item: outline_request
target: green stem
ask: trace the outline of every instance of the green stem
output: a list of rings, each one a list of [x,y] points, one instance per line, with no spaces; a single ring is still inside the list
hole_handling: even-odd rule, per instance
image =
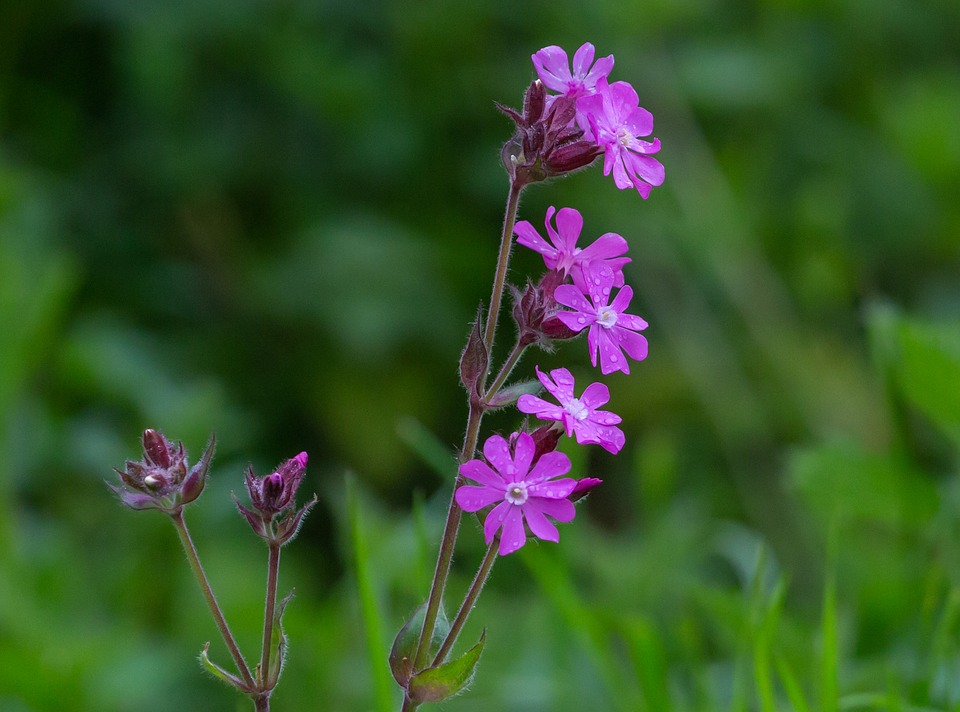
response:
[[[252,690],[256,689],[256,684],[223,615],[200,561],[198,554],[188,531],[181,510],[170,515],[176,528],[189,563],[199,584],[218,629],[228,649],[245,684]]]
[[[422,670],[426,662],[450,567],[460,524],[462,512],[455,500],[456,488],[463,484],[463,478],[457,474],[449,505],[439,553],[414,661],[414,671]],[[523,185],[511,182],[505,213],[498,259],[485,330],[484,341],[487,353],[491,353],[507,274],[513,232],[519,200]],[[472,458],[476,449],[484,408],[471,406],[463,446],[459,459],[462,464]],[[404,710],[416,709],[416,705],[409,707],[405,696]]]
[[[494,381],[486,391],[483,396],[482,401],[487,402],[499,391],[517,363],[528,345],[518,340],[500,370]]]
[[[432,667],[442,663],[453,646],[471,611],[490,574],[493,565],[497,558],[497,554],[500,538],[499,531],[493,539],[457,614],[446,637],[432,662]]]
[[[520,195],[523,189],[521,185],[512,182],[506,208],[497,267],[487,317],[487,322],[484,337],[484,343],[489,354],[492,350],[504,288],[508,265],[513,232]]]
[[[275,611],[280,553],[280,545],[272,540],[269,545],[268,573],[265,606],[263,639],[259,675],[261,689],[271,689],[275,681],[271,680],[269,674]]]

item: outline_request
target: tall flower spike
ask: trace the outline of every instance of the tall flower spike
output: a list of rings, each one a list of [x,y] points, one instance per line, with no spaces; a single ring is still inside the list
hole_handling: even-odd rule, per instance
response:
[[[126,461],[124,470],[114,469],[122,480],[120,486],[107,483],[125,505],[133,509],[157,509],[171,515],[178,513],[183,506],[197,499],[204,489],[206,477],[215,447],[215,439],[212,435],[200,460],[193,468],[189,467],[186,454],[181,441],[175,446],[156,430],[146,429],[141,438],[143,457],[140,462]]]
[[[578,275],[585,264],[602,262],[614,270],[615,286],[620,287],[624,282],[622,268],[632,259],[622,256],[628,251],[628,244],[622,236],[611,232],[603,235],[585,249],[576,246],[583,227],[582,213],[573,208],[561,208],[558,212],[552,205],[547,211],[544,223],[549,241],[543,239],[537,230],[527,221],[518,221],[514,229],[518,244],[525,246],[541,254],[548,269],[561,272],[565,276]],[[556,229],[551,225],[556,214]]]
[[[611,292],[614,282],[614,274],[608,266],[599,267],[590,267],[584,271],[582,282],[588,292],[585,296],[582,286],[566,284],[559,286],[555,293],[556,302],[575,311],[559,311],[556,316],[571,329],[578,332],[588,329],[588,345],[592,364],[596,367],[598,352],[601,371],[604,375],[619,370],[629,374],[629,366],[623,352],[636,361],[643,360],[647,354],[647,341],[639,332],[647,327],[647,322],[638,316],[625,313],[633,294],[631,287],[623,286],[610,303]]]
[[[456,502],[464,511],[474,512],[495,504],[484,520],[484,533],[487,544],[491,543],[498,530],[502,530],[498,553],[504,556],[524,546],[526,539],[525,523],[535,537],[552,542],[559,542],[559,531],[546,517],[550,516],[560,522],[569,522],[575,517],[575,508],[567,498],[578,484],[572,478],[553,479],[568,473],[571,467],[570,459],[564,454],[556,451],[544,453],[533,465],[536,448],[533,437],[526,433],[521,433],[516,437],[513,452],[505,438],[495,434],[485,441],[483,450],[486,462],[476,458],[461,465],[459,471],[462,476],[481,484],[460,486],[455,493]]]
[[[651,141],[640,140],[640,136],[649,136],[653,130],[653,115],[639,105],[639,98],[633,87],[627,82],[608,83],[604,77],[596,82],[596,93],[577,99],[577,121],[587,137],[592,138],[604,153],[604,176],[613,174],[615,184],[620,189],[634,187],[645,200],[653,187],[661,185],[664,180],[664,169],[662,164],[650,155],[660,151],[660,141],[655,138]]]
[[[562,422],[567,436],[575,435],[579,444],[597,444],[615,455],[621,450],[625,442],[624,432],[615,426],[621,422],[621,418],[616,414],[598,409],[609,401],[609,389],[603,383],[594,383],[588,386],[578,399],[574,394],[574,378],[568,369],[561,368],[550,371],[549,376],[536,368],[537,376],[545,388],[560,404],[554,404],[533,395],[521,395],[516,406],[521,412],[534,415],[543,420]]]

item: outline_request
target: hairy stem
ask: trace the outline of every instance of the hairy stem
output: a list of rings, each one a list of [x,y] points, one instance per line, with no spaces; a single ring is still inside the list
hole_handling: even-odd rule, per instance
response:
[[[272,541],[269,544],[268,572],[265,605],[263,639],[259,675],[261,689],[272,689],[273,682],[269,674],[277,589],[280,554],[280,544]]]
[[[431,664],[435,666],[443,662],[451,650],[489,576],[496,558],[500,539],[499,531],[490,544],[486,554],[465,597],[446,637]]]
[[[511,183],[505,214],[498,260],[487,317],[487,322],[484,337],[484,343],[489,354],[492,350],[504,288],[508,265],[513,232],[520,195],[523,189],[522,185]]]
[[[231,632],[201,564],[198,554],[187,528],[181,510],[170,515],[173,521],[189,563],[199,584],[218,629],[229,651],[244,682],[252,690],[256,688],[256,684],[247,665]]]
[[[254,697],[255,712],[269,712],[270,708],[270,690]]]
[[[505,361],[493,382],[483,395],[483,401],[488,402],[499,390],[507,379],[519,360],[522,354],[526,349],[528,345],[523,343],[518,339],[507,359]]]
[[[419,671],[425,665],[453,555],[462,513],[454,498],[456,489],[463,483],[463,479],[458,473],[450,502],[438,557],[413,666],[415,671]],[[491,296],[484,336],[484,344],[489,355],[492,350],[508,267],[513,232],[520,195],[523,189],[522,185],[511,182],[505,213],[498,259]],[[464,441],[459,460],[462,464],[472,458],[477,445],[484,408],[471,406]],[[406,697],[403,710],[413,710],[417,706],[409,707]]]

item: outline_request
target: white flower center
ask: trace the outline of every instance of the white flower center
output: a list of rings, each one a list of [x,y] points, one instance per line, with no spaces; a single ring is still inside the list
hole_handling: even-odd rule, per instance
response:
[[[597,315],[597,323],[608,329],[617,324],[617,312],[610,307],[604,307],[599,309]]]
[[[506,488],[505,499],[506,501],[514,505],[522,505],[528,500],[528,494],[525,482],[516,482],[511,484]]]
[[[625,128],[621,127],[617,133],[617,141],[624,147],[628,147],[634,138],[633,134]]]
[[[589,415],[589,410],[578,398],[573,398],[564,405],[564,410],[578,421],[584,421]]]

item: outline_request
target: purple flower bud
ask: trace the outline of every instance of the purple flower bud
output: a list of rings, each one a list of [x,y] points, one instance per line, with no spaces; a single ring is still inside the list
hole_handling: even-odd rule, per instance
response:
[[[587,477],[578,480],[573,490],[569,496],[570,501],[574,502],[586,496],[590,490],[602,483],[602,480],[597,478]]]
[[[109,485],[125,505],[134,509],[158,509],[170,515],[178,513],[182,506],[197,499],[204,488],[206,475],[214,449],[214,438],[212,437],[200,461],[194,468],[189,470],[186,453],[181,442],[175,446],[156,430],[146,429],[141,438],[143,457],[140,462],[126,461],[124,470],[115,470],[121,478],[122,486]]]
[[[146,429],[142,436],[142,443],[145,461],[150,464],[163,468],[169,468],[172,463],[171,451],[172,447],[160,433],[152,429]]]
[[[273,472],[261,478],[255,477],[252,468],[248,468],[245,478],[245,485],[252,504],[251,510],[237,502],[238,509],[247,520],[256,534],[262,538],[282,545],[293,538],[303,518],[312,506],[312,502],[298,511],[293,510],[296,492],[304,475],[308,457],[306,452],[301,452],[296,456],[284,462]]]

